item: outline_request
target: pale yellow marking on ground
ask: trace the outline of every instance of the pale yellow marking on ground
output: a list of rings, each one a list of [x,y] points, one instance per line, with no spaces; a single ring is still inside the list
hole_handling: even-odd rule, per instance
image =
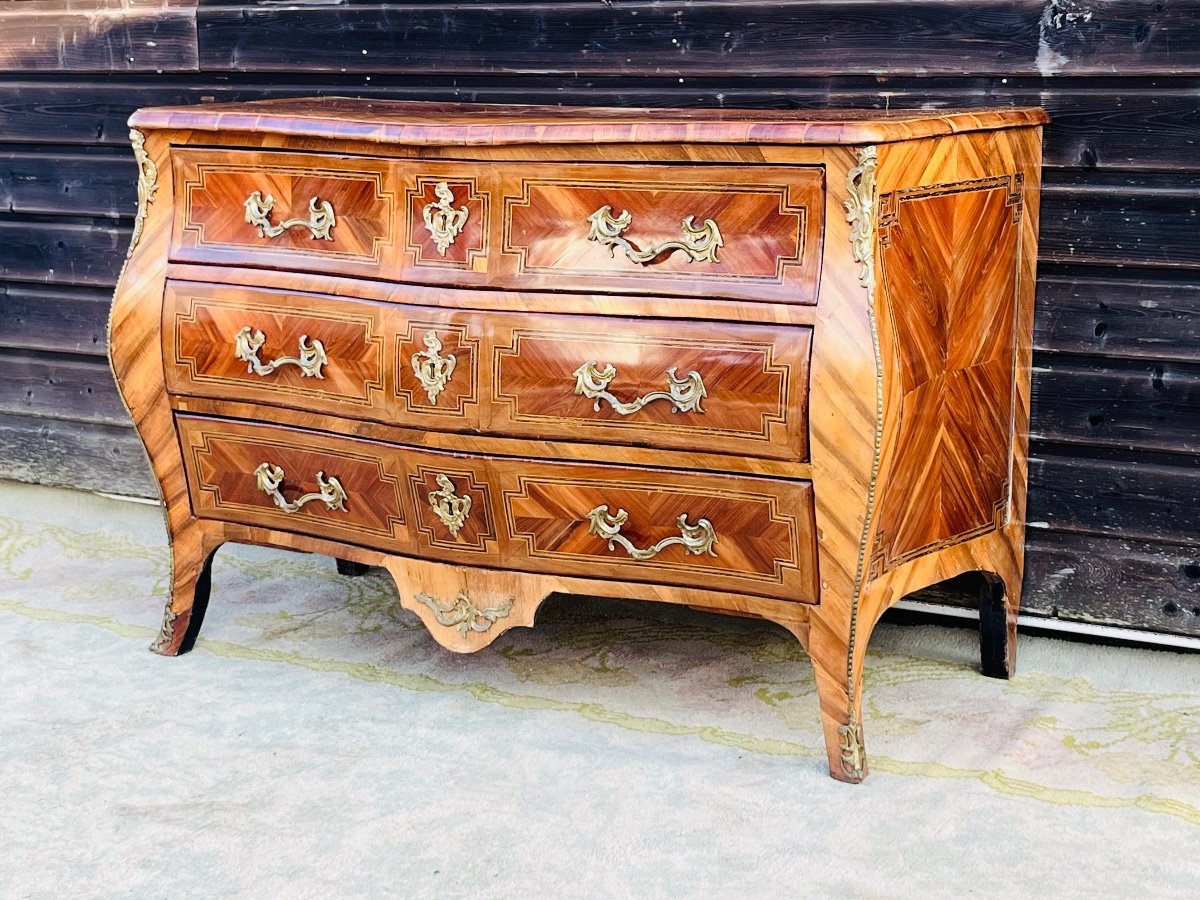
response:
[[[569,702],[509,692],[481,683],[450,684],[425,675],[403,673],[368,663],[355,663],[311,657],[295,652],[248,646],[200,638],[195,647],[218,657],[293,665],[317,672],[329,672],[412,691],[466,694],[479,701],[523,710],[572,712],[588,720],[642,733],[697,737],[704,741],[766,755],[824,759],[824,748],[733,732],[709,726],[690,726],[613,710],[596,703]],[[900,776],[975,780],[999,793],[1055,805],[1091,808],[1135,808],[1152,813],[1172,816],[1200,826],[1200,808],[1152,793],[1126,797],[1105,796],[1084,790],[1062,789],[1013,778],[997,770],[962,769],[926,761],[905,761],[874,755],[868,760],[871,770]],[[110,618],[29,606],[18,601],[0,599],[0,609],[31,619],[94,626],[128,639],[150,640],[157,634],[155,629],[123,623]]]

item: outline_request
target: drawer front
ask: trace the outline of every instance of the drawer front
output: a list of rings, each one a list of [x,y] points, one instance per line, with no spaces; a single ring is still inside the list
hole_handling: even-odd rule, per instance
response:
[[[729,590],[810,602],[817,598],[812,489],[810,483],[773,481],[757,478],[568,464],[533,464],[510,461],[495,465],[495,480],[502,494],[503,517],[513,559],[524,558],[548,571]]]
[[[596,317],[540,316],[532,323],[529,318],[497,317],[493,320],[492,399],[488,430],[519,436],[568,439],[719,452],[801,461],[807,458],[807,392],[811,329],[690,322],[604,320]]]
[[[391,163],[376,159],[265,151],[180,148],[173,153],[177,196],[171,258],[176,261],[249,265],[380,277],[395,272],[396,206]]]
[[[807,602],[817,602],[812,484],[753,477],[443,453],[282,427],[179,414],[176,418],[194,514],[200,517],[327,537],[398,553],[469,565],[715,589]]]
[[[803,304],[815,302],[821,240],[824,176],[821,167],[724,167],[720,166],[515,164],[502,169],[500,190],[503,200],[500,275],[520,286],[629,290],[682,295],[702,294]]]
[[[382,410],[385,404],[385,371],[386,343],[379,305],[290,293],[185,282],[168,282],[164,310],[164,355],[168,390],[178,393],[272,403],[351,414],[353,408]]]
[[[400,548],[408,544],[408,527],[402,504],[403,473],[395,450],[382,445],[264,425],[180,416],[177,421],[193,510],[196,516],[324,536],[359,544]]]
[[[481,333],[468,314],[265,289],[172,281],[167,284],[163,332],[167,387],[172,393],[284,405],[302,409],[404,425],[472,429],[478,426],[478,361]]]

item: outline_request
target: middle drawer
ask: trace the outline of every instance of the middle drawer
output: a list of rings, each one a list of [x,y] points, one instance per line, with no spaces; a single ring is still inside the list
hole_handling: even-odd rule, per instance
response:
[[[728,453],[801,462],[807,459],[807,399],[811,330],[807,327],[498,312],[409,306],[264,289],[172,281],[168,282],[163,327],[167,387],[172,393],[271,404],[429,430],[480,432],[502,436]],[[438,290],[442,301],[479,302],[478,292]]]

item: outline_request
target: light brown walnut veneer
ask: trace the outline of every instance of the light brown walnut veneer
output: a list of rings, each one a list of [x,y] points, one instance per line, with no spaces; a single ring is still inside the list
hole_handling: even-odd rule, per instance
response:
[[[1023,561],[1033,298],[1043,114],[1039,109],[916,112],[560,109],[319,99],[141,110],[131,120],[140,176],[138,221],[111,315],[110,355],[118,383],[153,464],[166,507],[173,561],[171,594],[154,650],[171,656],[193,646],[208,601],[212,553],[228,540],[305,550],[391,571],[404,607],[417,613],[439,643],[460,653],[480,650],[510,627],[531,625],[542,599],[556,591],[677,603],[777,622],[801,639],[814,664],[831,775],[854,783],[866,776],[861,689],[866,647],[880,614],[911,591],[968,571],[982,572],[981,638],[985,675],[1012,674]]]

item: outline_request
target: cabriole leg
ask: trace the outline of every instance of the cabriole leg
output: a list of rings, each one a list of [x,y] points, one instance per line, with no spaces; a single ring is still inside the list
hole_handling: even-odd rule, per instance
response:
[[[223,541],[223,536],[193,519],[172,536],[172,575],[171,596],[167,603],[160,632],[150,649],[163,656],[175,656],[190,651],[193,647],[207,607],[211,584],[211,564],[216,551]]]
[[[830,774],[835,779],[851,783],[861,782],[868,772],[863,738],[861,711],[862,688],[861,679],[861,665],[855,665],[848,679],[849,647],[845,637],[818,619],[811,624],[809,639],[809,651],[814,668]]]

